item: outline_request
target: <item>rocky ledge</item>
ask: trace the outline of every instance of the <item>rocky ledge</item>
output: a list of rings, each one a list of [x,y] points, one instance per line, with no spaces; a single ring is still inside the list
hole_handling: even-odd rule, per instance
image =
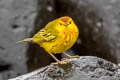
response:
[[[67,60],[70,62],[68,64],[60,65],[53,65],[55,66],[51,65],[47,66],[33,72],[20,76],[16,78],[10,79],[8,80],[120,80],[120,70],[119,66],[118,66],[115,64],[105,60],[101,58],[90,56],[82,56],[79,58],[75,58]]]

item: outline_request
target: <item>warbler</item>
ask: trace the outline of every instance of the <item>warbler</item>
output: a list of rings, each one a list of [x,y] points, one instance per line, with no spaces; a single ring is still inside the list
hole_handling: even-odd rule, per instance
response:
[[[64,53],[67,57],[72,58],[77,57],[79,56],[71,56],[64,52],[69,49],[73,46],[77,39],[79,34],[79,31],[76,24],[74,22],[72,18],[68,16],[64,16],[62,17],[61,17],[50,22],[42,29],[31,38],[27,38],[18,42],[18,43],[25,42],[29,42],[36,43],[45,49],[45,51],[47,51],[53,58],[54,59],[58,62],[56,63],[62,64],[63,62],[56,58],[53,54],[55,54]]]

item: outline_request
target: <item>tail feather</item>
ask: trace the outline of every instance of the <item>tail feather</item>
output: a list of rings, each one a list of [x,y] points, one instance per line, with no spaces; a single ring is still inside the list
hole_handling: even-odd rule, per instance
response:
[[[16,42],[18,43],[27,42],[31,42],[32,40],[32,38],[26,38],[26,39]]]

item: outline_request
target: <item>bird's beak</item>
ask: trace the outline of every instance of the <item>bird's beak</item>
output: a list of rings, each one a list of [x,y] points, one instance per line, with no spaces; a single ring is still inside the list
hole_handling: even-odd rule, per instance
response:
[[[67,22],[66,24],[65,22],[64,26],[68,26]]]

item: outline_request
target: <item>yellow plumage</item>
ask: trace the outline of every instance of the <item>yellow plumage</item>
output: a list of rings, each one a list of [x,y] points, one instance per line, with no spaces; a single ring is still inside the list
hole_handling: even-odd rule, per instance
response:
[[[70,48],[71,48],[76,41],[78,37],[79,32],[77,27],[73,20],[71,20],[73,19],[67,16],[63,16],[65,17],[61,17],[48,23],[45,27],[45,28],[42,29],[37,33],[32,37],[34,38],[28,38],[18,42],[18,43],[23,42],[28,42],[26,41],[36,43],[38,44],[46,50],[58,63],[60,61],[53,55],[51,53],[55,54],[62,53],[63,53]],[[68,54],[67,56],[69,56]]]

